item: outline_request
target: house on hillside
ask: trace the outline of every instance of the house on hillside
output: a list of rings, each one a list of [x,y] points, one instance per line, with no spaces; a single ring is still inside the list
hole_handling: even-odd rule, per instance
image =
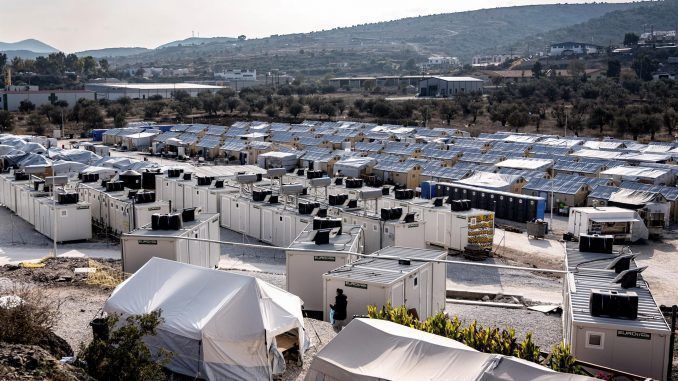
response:
[[[577,42],[562,42],[550,45],[548,55],[552,57],[564,56],[581,55],[589,55],[602,53],[605,49],[601,46],[592,44]]]

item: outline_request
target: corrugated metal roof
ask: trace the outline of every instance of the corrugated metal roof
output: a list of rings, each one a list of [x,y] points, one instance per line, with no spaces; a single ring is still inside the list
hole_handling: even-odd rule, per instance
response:
[[[438,250],[415,249],[411,248],[394,247],[390,247],[378,251],[372,254],[371,258],[364,258],[350,264],[328,272],[326,276],[343,279],[388,285],[408,275],[416,272],[421,268],[425,266],[426,262],[411,261],[411,265],[401,265],[395,260],[379,259],[378,256],[387,256],[416,259],[416,258],[429,260],[436,259],[446,256],[446,253]]]
[[[573,274],[575,290],[570,290],[570,297],[574,323],[579,323],[615,326],[623,329],[627,328],[635,330],[647,330],[660,331],[668,334],[670,330],[667,323],[652,296],[645,281],[639,276],[637,287],[625,290],[618,285],[611,283],[617,274],[612,270],[608,272],[581,270]],[[602,291],[615,291],[619,292],[630,291],[637,293],[638,297],[638,319],[632,320],[591,316],[589,304],[592,289],[598,289]]]

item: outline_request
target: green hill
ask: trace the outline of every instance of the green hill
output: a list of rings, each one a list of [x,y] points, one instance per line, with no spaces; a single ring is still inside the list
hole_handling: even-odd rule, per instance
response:
[[[605,14],[639,7],[643,3],[591,3],[587,4],[554,4],[499,8],[407,18],[393,21],[359,25],[309,33],[274,36],[238,42],[232,40],[187,46],[173,43],[168,46],[124,60],[125,63],[146,62],[193,62],[198,56],[207,62],[216,61],[225,65],[246,63],[245,58],[252,59],[257,56],[287,56],[291,61],[274,67],[291,69],[295,64],[303,62],[291,56],[302,51],[328,51],[341,52],[332,56],[330,60],[341,60],[344,52],[350,57],[351,53],[366,53],[377,58],[408,51],[422,57],[433,54],[456,56],[467,62],[477,52],[495,49],[537,34],[582,23]],[[237,43],[237,50],[232,46]],[[361,54],[363,60],[367,57]]]
[[[542,49],[551,44],[566,41],[588,42],[604,46],[612,44],[621,44],[624,38],[624,34],[628,32],[634,32],[639,35],[644,31],[649,31],[652,27],[656,30],[676,30],[678,23],[678,0],[667,0],[655,2],[646,2],[630,9],[614,11],[579,24],[573,25],[534,35],[504,47],[504,50],[512,49],[517,52],[524,53],[529,49],[535,52],[535,48]]]

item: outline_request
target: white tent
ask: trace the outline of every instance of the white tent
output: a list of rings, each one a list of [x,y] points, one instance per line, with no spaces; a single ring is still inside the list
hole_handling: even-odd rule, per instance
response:
[[[210,380],[236,379],[241,380],[269,380],[273,374],[284,372],[284,361],[277,347],[276,336],[292,331],[296,336],[301,353],[307,348],[301,309],[302,301],[296,296],[253,277],[199,267],[157,258],[153,258],[134,274],[115,289],[103,308],[105,312],[122,314],[123,318],[130,315],[149,313],[161,308],[163,321],[157,329],[157,336],[146,337],[146,342],[153,351],[163,347],[173,353],[168,369],[178,373]]]
[[[342,332],[323,348],[315,357],[306,376],[305,381],[329,381],[352,380],[364,381],[391,380],[445,380],[468,381],[536,380],[541,381],[575,381],[594,380],[587,377],[558,373],[533,363],[512,357],[479,352],[454,340],[420,331],[391,322],[373,319],[355,319],[341,331]]]

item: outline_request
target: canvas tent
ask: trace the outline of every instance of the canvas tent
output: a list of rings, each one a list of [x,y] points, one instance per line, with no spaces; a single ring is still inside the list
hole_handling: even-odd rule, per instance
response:
[[[352,380],[363,381],[394,380],[446,380],[469,381],[532,380],[545,381],[576,381],[593,380],[592,378],[555,372],[533,363],[507,356],[479,352],[454,340],[420,331],[388,321],[372,319],[354,319],[341,333],[325,346],[315,357],[306,376],[305,381],[329,381]]]
[[[173,353],[171,361],[167,366],[172,371],[189,376],[212,380],[230,379],[247,380],[271,379],[272,375],[284,372],[284,361],[278,349],[276,337],[291,331],[296,334],[300,352],[307,348],[301,309],[302,301],[296,296],[253,277],[194,266],[157,258],[153,258],[139,270],[115,289],[103,307],[105,312],[122,314],[123,318],[130,315],[149,313],[161,308],[163,321],[157,329],[157,335],[144,339],[153,352],[163,347]]]

